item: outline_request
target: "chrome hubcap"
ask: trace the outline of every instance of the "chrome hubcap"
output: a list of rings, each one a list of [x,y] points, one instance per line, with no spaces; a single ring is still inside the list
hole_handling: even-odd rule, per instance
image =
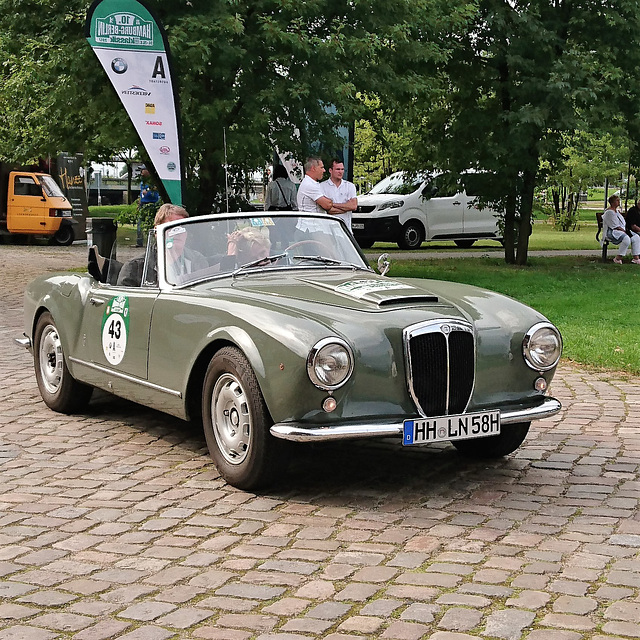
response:
[[[238,379],[229,373],[225,373],[220,376],[215,385],[212,394],[211,411],[214,435],[219,449],[226,461],[232,464],[241,464],[246,458],[249,451],[251,431],[251,419],[246,395]]]
[[[43,331],[40,342],[39,349],[39,361],[41,378],[44,386],[48,393],[55,394],[59,389],[62,382],[63,372],[63,353],[58,333],[55,327],[51,325],[47,325]]]

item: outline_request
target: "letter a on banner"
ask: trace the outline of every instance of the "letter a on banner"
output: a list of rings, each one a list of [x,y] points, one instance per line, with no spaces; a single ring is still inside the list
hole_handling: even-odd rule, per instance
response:
[[[170,55],[168,42],[163,27],[143,3],[135,0],[95,0],[88,11],[85,27],[85,35],[94,52],[98,58],[131,119],[172,203],[182,205],[182,173],[180,152],[179,115],[170,72]]]

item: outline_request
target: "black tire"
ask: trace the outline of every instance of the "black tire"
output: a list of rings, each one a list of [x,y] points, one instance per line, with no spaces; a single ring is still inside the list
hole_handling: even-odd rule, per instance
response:
[[[474,439],[451,441],[451,444],[463,455],[470,458],[483,459],[502,457],[511,453],[517,449],[525,439],[530,427],[530,423],[519,423],[503,426],[501,434],[497,435]]]
[[[75,234],[72,226],[68,224],[65,224],[60,226],[60,227],[53,237],[53,243],[59,246],[68,246],[72,244],[75,238]]]
[[[476,239],[460,239],[458,240],[454,240],[454,243],[460,248],[469,248],[473,246],[473,245],[476,241]]]
[[[360,239],[356,238],[356,240],[361,249],[368,249],[372,247],[376,240],[372,239]]]
[[[206,372],[203,388],[202,411],[204,432],[210,455],[222,477],[230,484],[240,489],[250,490],[269,484],[278,469],[282,450],[281,443],[269,433],[272,422],[254,372],[244,354],[236,347],[224,347],[213,356]]]
[[[424,229],[420,223],[416,221],[408,221],[403,227],[401,236],[397,243],[401,249],[412,250],[420,248],[424,240],[425,236]]]
[[[46,405],[53,410],[61,413],[70,414],[78,411],[85,407],[91,398],[93,387],[84,384],[73,378],[67,367],[63,350],[56,325],[50,313],[44,312],[37,321],[34,337],[34,364],[37,383],[42,398]]]

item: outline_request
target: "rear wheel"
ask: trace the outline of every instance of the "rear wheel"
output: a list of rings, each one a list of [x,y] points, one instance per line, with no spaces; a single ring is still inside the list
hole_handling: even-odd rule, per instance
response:
[[[67,246],[71,245],[75,238],[75,234],[72,225],[65,224],[60,227],[53,237],[53,243],[62,246]]]
[[[498,435],[490,436],[482,438],[452,441],[451,444],[463,455],[467,457],[482,459],[502,457],[511,453],[517,449],[525,439],[530,427],[530,422],[520,423],[505,426],[503,431]]]
[[[356,238],[358,245],[363,249],[368,249],[372,247],[375,241],[374,239],[360,239]]]
[[[411,250],[420,248],[425,237],[425,233],[421,224],[416,221],[408,221],[403,227],[401,236],[397,244],[402,249]]]
[[[46,312],[41,315],[37,323],[34,338],[34,363],[37,383],[41,396],[48,407],[56,411],[69,414],[82,409],[89,401],[93,392],[93,388],[77,381],[70,373],[66,365],[64,354],[58,331],[54,321],[50,313]]]
[[[469,248],[473,246],[473,245],[476,241],[476,239],[460,239],[458,240],[454,240],[454,243],[460,248]]]
[[[223,478],[230,484],[241,489],[253,489],[265,484],[272,479],[279,467],[280,443],[269,432],[272,422],[256,378],[250,364],[242,352],[234,347],[225,347],[213,356],[206,373],[204,382],[202,411],[204,431],[210,455]]]

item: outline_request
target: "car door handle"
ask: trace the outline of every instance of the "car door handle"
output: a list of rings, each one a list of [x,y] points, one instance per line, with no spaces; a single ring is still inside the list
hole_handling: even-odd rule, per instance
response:
[[[102,299],[91,297],[89,300],[90,304],[94,305],[95,306],[100,306],[104,304],[106,300]]]
[[[461,202],[459,201],[455,201],[451,204],[459,206],[460,204],[461,206]]]

